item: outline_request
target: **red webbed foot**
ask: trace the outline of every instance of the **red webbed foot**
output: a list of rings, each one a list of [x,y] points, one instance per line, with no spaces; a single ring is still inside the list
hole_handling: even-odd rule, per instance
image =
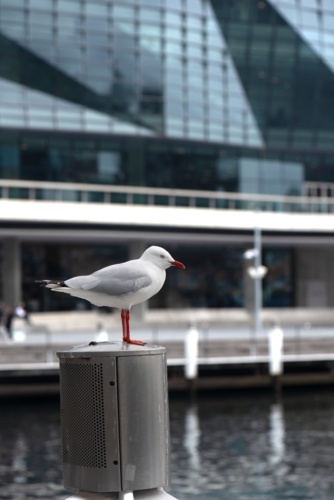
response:
[[[129,339],[127,339],[124,341],[130,344],[133,344],[142,346],[146,344],[147,343],[143,343],[145,342]]]

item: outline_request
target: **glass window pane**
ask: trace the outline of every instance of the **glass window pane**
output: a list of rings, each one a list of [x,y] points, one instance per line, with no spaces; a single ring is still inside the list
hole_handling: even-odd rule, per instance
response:
[[[86,37],[88,45],[108,45],[108,38],[107,34],[103,35],[99,35],[95,33],[92,33],[88,32]]]
[[[169,115],[183,116],[183,108],[182,104],[175,102],[167,102],[166,105],[166,113]]]
[[[203,54],[202,47],[200,46],[196,46],[188,45],[187,48],[187,53],[188,57],[201,58],[202,58]]]
[[[160,11],[154,10],[144,9],[140,9],[139,16],[139,17],[141,21],[145,21],[160,22],[161,20],[161,16]]]
[[[181,59],[177,58],[175,58],[172,56],[167,55],[165,59],[165,65],[167,69],[180,73],[183,69],[183,63]]]
[[[212,121],[210,120],[218,121],[218,122],[223,120],[223,116],[221,108],[211,108],[211,106],[208,110],[209,120]]]
[[[112,12],[114,18],[126,18],[131,17],[129,18],[134,18],[134,8],[129,6],[125,6],[115,5]]]
[[[222,42],[221,37],[216,35],[217,34],[211,34],[209,33],[207,37],[207,45],[214,47],[221,48],[222,46]]]
[[[151,6],[156,7],[160,7],[161,4],[161,0],[140,0],[140,3],[143,5]]]
[[[202,120],[204,116],[203,108],[198,105],[198,103],[194,102],[190,102],[188,105],[188,116],[191,118],[197,118]]]
[[[77,44],[81,43],[81,34],[79,33],[73,33],[71,30],[63,29],[62,28],[61,33],[58,29],[58,39],[60,43],[77,43]]]
[[[223,91],[223,84],[222,80],[216,80],[210,79],[208,82],[208,87],[209,91]]]
[[[181,101],[183,97],[183,92],[181,87],[166,86],[165,92],[166,100],[173,101]]]
[[[177,54],[182,55],[182,45],[179,43],[175,42],[167,41],[165,45],[165,52],[171,54]]]
[[[203,66],[201,62],[193,61],[188,61],[187,68],[189,73],[193,72],[202,73],[203,69]]]
[[[42,24],[52,24],[53,20],[53,15],[48,13],[44,13],[33,11],[31,11],[29,16],[29,20],[31,23]]]
[[[7,5],[13,7],[13,6],[18,7],[25,7],[25,0],[1,0],[1,5]]]
[[[80,2],[71,1],[67,0],[58,0],[58,9],[64,11],[75,12],[79,13],[81,10],[81,6]]]
[[[1,19],[2,21],[6,20],[11,21],[18,23],[20,22],[24,23],[24,12],[21,10],[3,8],[0,13]]]
[[[86,72],[87,76],[94,77],[102,77],[107,78],[110,74],[110,70],[108,67],[99,65],[92,64],[88,64],[86,68]]]
[[[88,2],[87,2],[85,6],[85,10],[86,14],[90,14],[98,16],[107,16],[108,14],[108,6],[106,5]]]
[[[155,26],[151,25],[141,24],[139,30],[140,35],[155,36],[161,36],[161,30],[159,26]]]
[[[123,32],[127,34],[134,35],[136,31],[134,23],[130,22],[116,21],[114,23],[116,32]]]
[[[322,4],[323,10],[328,11],[326,10],[333,11],[334,11],[334,4],[332,0],[322,0]]]
[[[182,24],[182,20],[181,15],[173,12],[166,11],[165,16],[165,22],[168,24],[172,24],[181,26]]]
[[[167,9],[176,9],[181,10],[182,8],[181,0],[165,0],[165,5]],[[331,0],[327,0],[329,1]]]
[[[318,0],[301,0],[302,5],[304,8],[304,6],[309,8],[316,9],[318,8],[317,1]]]
[[[183,81],[182,74],[180,74],[173,72],[167,72],[166,75],[166,84],[169,85],[183,85]]]
[[[60,30],[64,27],[70,28],[74,31],[76,31],[81,28],[81,20],[80,16],[73,16],[69,15],[59,14],[58,17],[58,25]]]
[[[67,46],[59,46],[58,49],[58,56],[61,58],[70,58],[77,59],[81,57],[81,48],[76,48],[69,46],[65,45]]]
[[[223,72],[222,67],[215,65],[208,65],[207,69],[208,71],[209,76],[214,76],[218,77],[223,78]]]
[[[144,38],[140,38],[140,44],[143,48],[148,50],[152,53],[160,53],[162,49],[162,47],[161,40],[156,38],[150,38],[142,37]]]
[[[202,88],[203,86],[203,79],[202,75],[198,75],[191,73],[189,74],[188,75],[188,85],[192,87],[198,87]]]
[[[202,102],[203,100],[203,93],[192,89],[189,89],[188,92],[188,98],[190,102],[191,100],[195,102]]]
[[[207,54],[208,60],[213,61],[221,62],[222,64],[222,55],[221,51],[216,51],[209,48]]]
[[[302,9],[301,11],[302,17],[302,22],[303,26],[316,27],[318,27],[318,17],[317,12],[313,11],[307,11]]]
[[[334,31],[334,14],[332,15],[328,13],[325,13],[327,14],[323,16],[323,25],[326,30]],[[334,6],[334,1],[333,4]]]
[[[202,5],[201,0],[188,0],[186,1],[187,7],[187,12],[192,12],[201,15],[202,13]]]
[[[131,53],[117,53],[119,54],[115,54],[115,59],[117,60],[117,64],[134,65],[135,65],[136,59],[136,58],[135,54]]]
[[[7,35],[17,39],[20,38],[25,38],[25,28],[23,24],[17,24],[11,23],[5,20],[0,22],[0,28],[2,32],[3,33]]]
[[[101,49],[95,48],[97,49],[90,49],[90,47],[87,51],[87,58],[97,62],[101,62],[108,63],[109,59],[109,51],[106,49],[101,48]]]
[[[198,43],[202,43],[202,36],[201,32],[190,31],[188,30],[186,34],[186,38],[188,43],[193,43],[191,42]]]
[[[171,40],[172,39],[182,41],[182,32],[181,30],[176,28],[166,27],[165,32],[165,36],[167,40]]]
[[[115,48],[117,48],[125,50],[135,50],[136,46],[135,39],[128,36],[117,33],[116,32],[114,39],[114,44]]]
[[[53,0],[29,0],[29,1],[28,5],[32,8],[35,8],[48,9],[48,10],[53,8]],[[13,1],[11,0],[10,0],[11,2]]]
[[[194,29],[201,30],[202,28],[202,22],[201,18],[195,17],[188,15],[186,19],[187,27],[191,29],[192,28],[196,28]]]
[[[103,20],[88,18],[86,18],[86,26],[88,30],[105,31],[109,30],[108,29],[108,22],[107,20]]]

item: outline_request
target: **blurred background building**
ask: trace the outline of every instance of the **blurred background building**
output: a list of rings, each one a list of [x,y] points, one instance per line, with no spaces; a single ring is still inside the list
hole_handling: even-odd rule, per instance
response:
[[[145,187],[251,194],[258,195],[331,197],[334,181],[334,0],[0,0],[0,178],[20,181],[12,185],[1,184],[0,237],[2,241],[2,263],[1,284],[5,301],[15,304],[23,297],[31,311],[90,309],[90,303],[40,290],[33,281],[42,278],[64,279],[139,256],[148,244],[161,244],[188,267],[184,273],[169,272],[165,288],[150,301],[150,308],[241,308],[251,303],[242,253],[252,245],[252,225],[223,225],[231,212],[221,199],[212,204],[204,197],[173,195],[145,194]],[[263,283],[264,307],[334,307],[334,265],[332,260],[334,216],[328,213],[325,226],[306,213],[304,227],[287,227],[284,217],[278,228],[275,217],[264,229],[263,263],[270,269]],[[143,187],[141,193],[91,191],[77,184]],[[113,205],[114,216],[107,220],[93,210]],[[221,212],[221,227],[212,227],[210,209]],[[187,211],[192,220],[188,225],[179,222],[179,207]],[[169,204],[169,223],[162,222],[160,209]],[[91,219],[80,210],[88,205],[93,208]],[[147,209],[145,220],[136,217],[143,206]],[[40,182],[72,183],[69,190],[59,185]],[[206,210],[206,221],[195,219]],[[274,216],[284,216],[282,205]]]

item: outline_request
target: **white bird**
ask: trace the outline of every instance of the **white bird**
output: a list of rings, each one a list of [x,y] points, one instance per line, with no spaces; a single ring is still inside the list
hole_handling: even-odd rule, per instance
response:
[[[121,309],[123,336],[123,341],[131,344],[144,345],[142,341],[130,340],[130,310],[133,305],[143,302],[159,292],[166,280],[166,269],[172,266],[186,268],[183,264],[175,260],[165,249],[155,246],[150,246],[139,259],[133,260],[120,264],[111,265],[86,276],[78,276],[65,281],[43,280],[36,281],[40,286],[50,288],[54,291],[67,293],[73,296],[87,300],[95,305],[113,307]]]

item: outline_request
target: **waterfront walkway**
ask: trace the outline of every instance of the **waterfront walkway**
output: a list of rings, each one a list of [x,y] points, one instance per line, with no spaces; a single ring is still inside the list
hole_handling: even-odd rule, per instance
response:
[[[271,381],[268,371],[268,345],[265,330],[261,337],[256,339],[248,329],[234,328],[219,337],[217,332],[213,329],[202,331],[200,337],[198,362],[199,368],[198,389],[242,387],[265,387],[270,385]],[[0,349],[0,395],[59,393],[58,381],[59,367],[55,352],[75,344],[86,343],[92,340],[105,340],[108,332],[87,333],[73,333],[66,335],[45,333],[42,343],[42,332],[31,332],[29,341],[8,344],[2,343]],[[330,328],[296,330],[294,327],[285,331],[283,360],[284,366],[283,385],[324,384],[334,384],[334,336]],[[167,351],[170,390],[185,390],[188,386],[188,381],[184,377],[185,361],[183,335],[175,330],[172,340],[167,339],[167,333],[151,333],[151,337],[157,337],[143,340],[165,346]],[[118,335],[108,334],[109,340],[118,340]],[[143,339],[138,330],[133,337]],[[40,334],[39,343],[35,341]],[[62,342],[58,341],[61,335]]]

